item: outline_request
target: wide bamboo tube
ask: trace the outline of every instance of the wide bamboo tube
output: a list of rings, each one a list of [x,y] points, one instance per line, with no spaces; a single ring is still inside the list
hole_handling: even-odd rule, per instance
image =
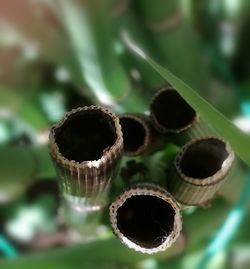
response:
[[[110,219],[113,230],[116,236],[126,245],[131,248],[141,252],[150,254],[163,251],[174,243],[180,234],[182,223],[179,207],[174,198],[164,189],[156,185],[144,183],[132,186],[119,195],[120,196],[114,200],[110,207]]]
[[[66,207],[72,210],[86,215],[89,212],[99,211],[106,203],[108,193],[110,184],[116,173],[123,150],[123,139],[118,117],[109,110],[100,106],[88,106],[74,109],[66,114],[64,118],[51,129],[49,142],[50,154],[56,169],[60,188]]]

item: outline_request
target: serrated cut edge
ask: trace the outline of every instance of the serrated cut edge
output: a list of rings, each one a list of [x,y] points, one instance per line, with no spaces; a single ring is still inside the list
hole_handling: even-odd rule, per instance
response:
[[[173,244],[179,236],[182,229],[182,219],[179,206],[176,200],[172,196],[171,194],[161,187],[154,184],[138,184],[131,187],[126,190],[117,197],[110,206],[109,210],[111,225],[114,233],[120,240],[123,243],[130,248],[143,253],[149,254],[153,254],[165,250]],[[117,225],[117,211],[124,203],[128,199],[137,195],[144,195],[157,197],[165,201],[171,205],[175,212],[173,229],[169,236],[162,243],[162,244],[157,247],[151,248],[146,248],[142,247],[129,239],[120,231]]]
[[[123,138],[121,128],[118,117],[115,114],[105,107],[91,105],[93,106],[85,106],[74,109],[66,113],[62,120],[53,126],[52,126],[49,138],[49,151],[58,175],[62,191],[65,193],[78,196],[84,196],[89,197],[98,195],[106,191],[109,187],[112,175],[115,173],[123,152]],[[89,111],[91,110],[95,110],[102,113],[110,118],[110,120],[114,123],[116,135],[116,141],[103,155],[100,159],[91,161],[84,161],[80,163],[73,160],[69,160],[62,155],[55,141],[55,131],[63,125],[74,114],[84,111]]]
[[[155,95],[153,97],[150,104],[150,117],[153,125],[160,133],[164,134],[171,133],[178,134],[186,130],[187,130],[199,121],[199,116],[195,111],[196,115],[190,123],[183,127],[184,128],[169,129],[160,124],[157,119],[152,110],[152,107],[155,101],[163,92],[168,91],[175,91],[178,93],[173,87],[169,86],[167,86],[157,91]]]
[[[168,187],[170,191],[176,199],[179,202],[185,205],[196,205],[203,204],[212,199],[216,192],[225,181],[227,179],[232,167],[234,159],[234,153],[231,148],[228,142],[223,139],[219,137],[211,136],[194,139],[187,143],[183,146],[180,152],[176,157],[172,168],[170,174],[168,182]],[[221,169],[217,171],[214,175],[203,179],[189,177],[185,175],[182,171],[180,167],[180,163],[184,154],[188,148],[197,142],[207,139],[215,139],[220,141],[224,143],[228,156],[224,161]]]

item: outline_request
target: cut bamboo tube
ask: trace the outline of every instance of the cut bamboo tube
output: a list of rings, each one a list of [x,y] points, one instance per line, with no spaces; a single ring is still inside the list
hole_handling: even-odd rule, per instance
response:
[[[216,192],[225,181],[230,173],[234,158],[234,154],[229,144],[221,138],[215,137],[206,137],[204,138],[194,139],[182,147],[181,151],[177,154],[167,182],[168,189],[178,202],[185,205],[202,205],[211,200]]]
[[[152,99],[150,106],[150,115],[153,126],[162,134],[167,134],[169,140],[179,145],[182,145],[194,138],[203,136],[212,135],[216,134],[212,127],[205,123],[192,107],[184,100],[174,88],[170,87],[166,87],[157,91],[157,92]]]
[[[123,243],[129,247],[139,252],[151,254],[163,251],[169,247],[175,242],[179,235],[182,227],[182,222],[179,207],[174,198],[164,189],[156,185],[144,183],[132,186],[119,195],[120,196],[114,200],[110,207],[110,219],[113,230],[115,234],[120,240]]]
[[[86,215],[90,212],[98,211],[106,205],[106,201],[111,181],[116,173],[123,149],[123,141],[119,119],[109,110],[100,106],[90,106],[74,109],[67,113],[64,118],[51,128],[49,144],[50,153],[58,175],[59,184],[64,201],[68,208],[80,214]]]
[[[126,113],[128,114],[123,114],[119,117],[121,126],[122,128],[124,144],[124,154],[128,156],[135,156],[151,152],[155,150],[160,148],[164,143],[163,136],[156,132],[152,126],[149,118],[147,115],[136,113]]]

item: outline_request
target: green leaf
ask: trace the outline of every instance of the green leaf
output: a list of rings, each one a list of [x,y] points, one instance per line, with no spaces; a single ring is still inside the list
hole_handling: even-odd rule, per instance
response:
[[[8,269],[22,269],[33,268],[35,264],[37,269],[60,269],[83,268],[103,268],[103,264],[112,266],[109,268],[114,268],[114,264],[125,264],[129,265],[142,261],[149,256],[144,255],[146,254],[139,253],[129,249],[116,239],[112,238],[113,239],[100,240],[95,242],[91,242],[87,244],[80,244],[72,246],[53,249],[42,252],[24,255],[14,260],[7,260],[0,262],[1,268]],[[174,256],[178,253],[178,244],[177,244],[168,250],[168,252],[163,252],[150,256],[153,260],[155,258],[160,260],[164,260],[169,257]]]
[[[202,118],[206,121],[223,137],[229,142],[234,150],[243,161],[250,167],[250,156],[249,152],[250,146],[250,136],[244,133],[239,129],[228,119],[220,112],[216,109],[204,99],[194,90],[184,82],[178,78],[173,74],[158,64],[152,59],[146,55],[142,49],[137,46],[134,42],[130,40],[128,36],[124,33],[124,40],[131,50],[143,59],[157,72],[171,84],[186,101],[191,106],[200,114]]]
[[[121,66],[116,59],[112,49],[109,28],[105,18],[101,17],[103,15],[99,10],[103,11],[103,5],[97,9],[95,5],[91,5],[87,2],[82,5],[77,4],[73,1],[64,0],[60,0],[56,9],[59,18],[70,39],[72,50],[78,62],[81,72],[83,81],[88,85],[95,97],[94,101],[108,105],[114,105],[115,100],[119,100],[124,93],[123,90],[130,90],[130,84],[128,79]],[[90,16],[93,11],[95,16]]]

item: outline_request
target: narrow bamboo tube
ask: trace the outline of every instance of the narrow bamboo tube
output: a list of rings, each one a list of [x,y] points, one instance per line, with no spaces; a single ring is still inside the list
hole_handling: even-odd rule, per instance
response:
[[[175,89],[168,87],[161,89],[156,93],[151,102],[150,107],[150,114],[152,122],[157,130],[162,133],[179,133],[191,127],[197,119],[197,115],[194,109],[188,105],[182,97],[178,93]]]
[[[216,134],[212,127],[205,123],[196,112],[179,94],[174,88],[170,87],[166,87],[157,91],[151,101],[150,108],[150,115],[153,126],[162,134],[167,134],[169,140],[179,145],[182,145],[194,138],[209,135],[214,135]]]
[[[88,213],[98,211],[105,206],[108,192],[110,187],[110,183],[116,172],[123,150],[123,141],[121,129],[118,118],[109,110],[100,106],[88,106],[75,109],[67,113],[61,121],[52,127],[50,134],[49,145],[51,157],[57,171],[58,179],[66,210],[67,211],[77,212],[85,217]]]
[[[156,132],[152,126],[149,118],[147,115],[138,113],[127,113],[123,114],[119,117],[122,130],[123,134],[124,146],[124,154],[128,156],[137,156],[142,154],[149,153],[155,150],[160,148],[164,143],[163,136]]]
[[[195,139],[184,145],[179,153],[176,157],[174,163],[170,172],[167,184],[170,192],[176,199],[179,203],[186,205],[201,205],[206,203],[211,200],[216,192],[225,181],[230,173],[234,158],[234,154],[229,144],[221,138],[210,136],[212,137],[206,137]]]
[[[110,207],[110,219],[113,230],[115,234],[120,240],[123,243],[129,247],[139,252],[151,254],[163,251],[172,245],[178,237],[182,228],[182,222],[179,207],[174,198],[164,189],[156,185],[142,183],[130,187],[122,193],[113,202]]]

